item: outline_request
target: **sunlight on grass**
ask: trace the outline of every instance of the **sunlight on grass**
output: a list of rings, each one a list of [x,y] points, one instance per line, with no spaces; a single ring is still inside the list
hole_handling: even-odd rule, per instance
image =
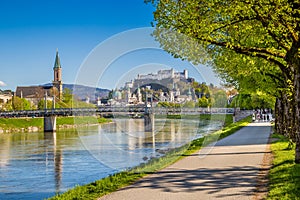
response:
[[[283,135],[274,134],[273,137],[279,139],[271,145],[271,149],[274,154],[274,157],[272,169],[270,170],[269,177],[270,181],[269,186],[269,190],[268,199],[284,199],[288,200],[291,199],[295,200],[300,199],[300,164],[295,164],[294,161],[295,153],[295,149],[288,149],[289,142]]]
[[[27,128],[31,126],[42,127],[43,125],[43,118],[0,118],[0,127],[4,129],[22,128]]]
[[[17,132],[21,130],[23,128],[25,129],[29,127],[38,127],[41,131],[43,128],[43,122],[44,124],[43,118],[39,117],[40,118],[0,118],[0,128],[6,130],[12,130]],[[76,125],[93,124],[110,122],[112,120],[93,116],[78,116],[74,117],[72,116],[70,117],[57,117],[57,121],[56,122],[58,126],[61,125]]]

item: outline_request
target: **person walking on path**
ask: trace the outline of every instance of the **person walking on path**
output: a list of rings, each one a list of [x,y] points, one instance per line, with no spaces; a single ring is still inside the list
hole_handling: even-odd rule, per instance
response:
[[[115,192],[102,197],[99,200],[168,200],[179,200],[186,199],[190,200],[213,199],[231,199],[246,200],[254,198],[257,184],[257,179],[263,160],[271,130],[271,124],[267,123],[252,123],[233,134],[219,141],[215,145],[211,145],[201,149],[200,151],[183,159],[164,169],[146,177],[129,186],[121,189]]]

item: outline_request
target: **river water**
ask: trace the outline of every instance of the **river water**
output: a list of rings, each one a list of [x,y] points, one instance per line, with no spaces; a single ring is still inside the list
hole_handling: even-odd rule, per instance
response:
[[[221,122],[214,122],[206,123],[195,120],[165,120],[157,119],[155,122],[155,131],[148,133],[144,132],[143,119],[117,119],[112,123],[69,130],[59,131],[55,133],[13,133],[0,135],[0,199],[43,199],[54,195],[59,192],[63,192],[75,186],[89,183],[125,169],[139,165],[148,161],[152,158],[163,156],[166,151],[180,146],[194,139],[218,129],[221,127]]]

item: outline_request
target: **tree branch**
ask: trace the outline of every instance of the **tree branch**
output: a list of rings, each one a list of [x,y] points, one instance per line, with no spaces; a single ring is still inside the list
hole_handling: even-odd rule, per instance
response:
[[[277,56],[277,54],[272,55],[272,53],[270,56],[269,52],[264,49],[257,48],[253,47],[254,48],[247,47],[235,46],[226,42],[220,42],[212,40],[205,38],[197,38],[201,41],[202,41],[219,46],[228,48],[236,52],[237,53],[253,57],[257,57],[262,58],[266,60],[268,60],[273,63],[276,64],[287,77],[290,77],[289,71],[287,70],[286,65],[274,58],[275,57],[281,58],[283,59],[286,57],[284,56]]]
[[[267,20],[260,15],[257,9],[253,6],[253,8],[252,8],[256,14],[258,19],[258,20],[267,31],[269,34],[278,44],[280,46],[287,51],[289,50],[289,47],[285,45],[282,41],[282,38],[278,38],[278,36],[270,30],[268,26],[270,21],[270,19]],[[273,18],[270,16],[269,14],[269,18]]]
[[[245,21],[249,21],[257,19],[256,17],[253,18],[249,17],[245,17],[240,19],[239,19],[235,21],[232,21],[232,22],[219,27],[214,29],[214,30],[211,31],[211,33],[216,31],[220,30],[229,26],[231,26],[238,23]]]
[[[269,76],[275,83],[281,85],[279,86],[283,87],[286,86],[282,83],[285,83],[285,79],[278,75],[277,75],[270,73],[266,73],[261,71],[259,72],[263,75]],[[277,80],[276,82],[274,81]]]
[[[286,54],[280,53],[273,52],[269,50],[264,48],[254,47],[248,47],[236,45],[233,44],[228,42],[220,42],[206,38],[202,38],[198,37],[199,40],[213,44],[220,46],[226,47],[240,53],[246,53],[246,52],[254,54],[264,54],[265,56],[269,56],[276,57],[284,59]]]

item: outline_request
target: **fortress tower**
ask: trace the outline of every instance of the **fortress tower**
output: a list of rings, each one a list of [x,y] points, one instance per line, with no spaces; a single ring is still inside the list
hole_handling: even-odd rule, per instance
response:
[[[54,65],[53,70],[54,70],[54,74],[53,87],[57,89],[58,93],[57,98],[60,98],[58,99],[62,100],[63,91],[62,78],[62,72],[58,50],[56,50],[56,56]]]

